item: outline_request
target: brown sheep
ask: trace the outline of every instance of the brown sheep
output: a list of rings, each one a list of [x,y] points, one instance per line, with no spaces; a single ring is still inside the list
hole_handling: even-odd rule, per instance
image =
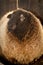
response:
[[[0,55],[3,54],[6,58],[7,59],[14,63],[15,63],[15,59],[16,60],[22,64],[27,64],[32,61],[36,58],[37,60],[43,53],[43,31],[42,26],[39,19],[32,13],[29,11],[27,11],[23,9],[19,9],[9,12],[2,17],[0,21],[0,46],[2,50],[2,54],[1,52]]]

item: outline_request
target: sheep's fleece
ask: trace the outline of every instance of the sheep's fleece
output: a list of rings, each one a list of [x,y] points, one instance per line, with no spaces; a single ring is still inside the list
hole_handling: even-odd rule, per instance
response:
[[[0,49],[0,55],[2,55],[3,54],[6,58],[7,59],[12,62],[12,60],[14,64],[15,63],[15,59],[16,60],[22,64],[27,64],[32,61],[36,58],[37,60],[42,54],[43,56],[43,26],[42,26],[40,21],[32,12],[24,10],[25,9],[19,9],[9,12],[3,16],[0,20],[0,47],[1,51]],[[12,25],[13,25],[12,30],[10,26]],[[11,21],[13,23],[10,25]],[[17,23],[18,21],[18,25]],[[8,27],[9,24],[9,28]],[[21,36],[21,40],[20,38]]]

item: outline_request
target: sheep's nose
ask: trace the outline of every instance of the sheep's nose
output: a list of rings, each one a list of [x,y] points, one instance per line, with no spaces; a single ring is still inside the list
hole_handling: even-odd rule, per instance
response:
[[[23,38],[26,34],[29,28],[30,26],[31,28],[30,23],[31,18],[30,14],[28,14],[25,12],[18,10],[20,11],[15,11],[17,12],[13,13],[13,16],[8,23],[8,31],[12,33],[14,35],[20,40],[24,39]]]

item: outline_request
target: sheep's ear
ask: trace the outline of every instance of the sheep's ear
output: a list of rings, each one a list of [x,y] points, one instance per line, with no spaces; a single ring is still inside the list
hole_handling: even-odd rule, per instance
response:
[[[7,17],[7,18],[11,18],[12,13],[11,15],[10,13]]]

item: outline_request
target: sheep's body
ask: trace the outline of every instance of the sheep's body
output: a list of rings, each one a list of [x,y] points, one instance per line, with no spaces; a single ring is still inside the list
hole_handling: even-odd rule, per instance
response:
[[[13,60],[16,60],[21,63],[24,64],[24,63],[27,64],[32,61],[36,58],[38,59],[43,53],[43,33],[42,26],[39,19],[33,14],[30,12],[25,11],[27,10],[19,9],[20,10],[31,15],[33,19],[30,20],[34,21],[35,18],[35,24],[36,22],[35,27],[36,30],[33,31],[35,31],[32,37],[29,37],[28,41],[26,38],[27,35],[28,37],[28,31],[24,38],[24,41],[21,41],[21,42],[14,36],[9,32],[8,33],[7,27],[7,23],[8,25],[9,18],[6,17],[14,11],[8,13],[4,16],[2,18],[0,21],[0,46],[2,50],[2,54],[9,60],[13,62],[16,62]],[[16,9],[15,13],[17,11]],[[33,22],[33,24],[34,24],[34,23]],[[32,33],[31,32],[31,34],[32,34]]]

